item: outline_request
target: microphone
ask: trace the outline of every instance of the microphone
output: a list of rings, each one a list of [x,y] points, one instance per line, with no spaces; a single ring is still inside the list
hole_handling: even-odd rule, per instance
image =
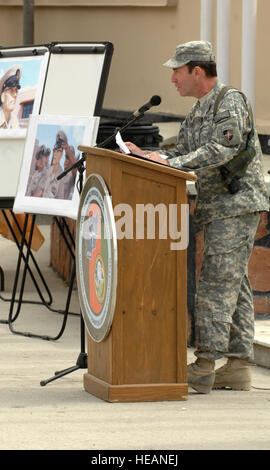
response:
[[[145,104],[133,113],[127,120],[125,124],[120,128],[116,128],[114,133],[106,139],[103,141],[97,144],[97,147],[102,148],[107,147],[105,146],[113,140],[114,140],[116,135],[118,131],[122,132],[132,125],[133,123],[144,116],[144,112],[148,110],[153,106],[157,106],[161,103],[161,99],[159,95],[155,95],[151,97],[150,101]]]
[[[136,117],[140,115],[149,110],[152,106],[156,106],[160,104],[161,102],[161,97],[157,95],[155,95],[151,97],[150,101],[145,104],[135,111],[132,116],[134,116]]]

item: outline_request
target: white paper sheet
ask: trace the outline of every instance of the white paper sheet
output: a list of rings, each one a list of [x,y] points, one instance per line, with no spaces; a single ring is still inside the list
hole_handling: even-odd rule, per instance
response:
[[[116,142],[117,144],[120,148],[125,154],[130,154],[130,151],[124,142],[121,135],[119,131],[118,131],[116,135]]]

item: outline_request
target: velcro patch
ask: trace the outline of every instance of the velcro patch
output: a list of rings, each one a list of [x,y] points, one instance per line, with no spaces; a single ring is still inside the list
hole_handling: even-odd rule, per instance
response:
[[[216,115],[214,118],[214,122],[216,122],[216,123],[226,119],[230,118],[230,116],[231,116],[229,111],[227,110],[222,112],[221,112],[217,114]]]
[[[234,146],[238,145],[242,143],[242,139],[239,128],[238,122],[236,118],[232,118],[225,121],[223,121],[217,124],[217,134],[219,142],[223,145],[228,146]]]

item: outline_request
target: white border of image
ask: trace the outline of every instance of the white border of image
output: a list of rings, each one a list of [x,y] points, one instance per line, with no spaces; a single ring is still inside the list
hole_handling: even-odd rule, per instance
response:
[[[25,196],[30,170],[31,163],[33,155],[38,127],[41,124],[47,125],[70,126],[85,126],[82,142],[79,145],[84,145],[91,146],[95,145],[99,122],[99,117],[71,116],[55,116],[49,115],[38,116],[31,115],[27,133],[26,141],[20,174],[16,196],[13,209],[14,213],[27,212],[25,213],[43,214],[67,217],[75,219],[77,218],[79,203],[79,193],[77,189],[77,183],[79,175],[77,171],[77,173],[74,191],[72,200]]]

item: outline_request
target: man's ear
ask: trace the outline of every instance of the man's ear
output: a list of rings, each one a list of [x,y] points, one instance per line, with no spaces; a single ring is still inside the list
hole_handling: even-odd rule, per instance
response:
[[[193,70],[194,72],[194,76],[197,78],[201,78],[203,76],[204,72],[204,71],[201,67],[197,66],[195,66]]]

